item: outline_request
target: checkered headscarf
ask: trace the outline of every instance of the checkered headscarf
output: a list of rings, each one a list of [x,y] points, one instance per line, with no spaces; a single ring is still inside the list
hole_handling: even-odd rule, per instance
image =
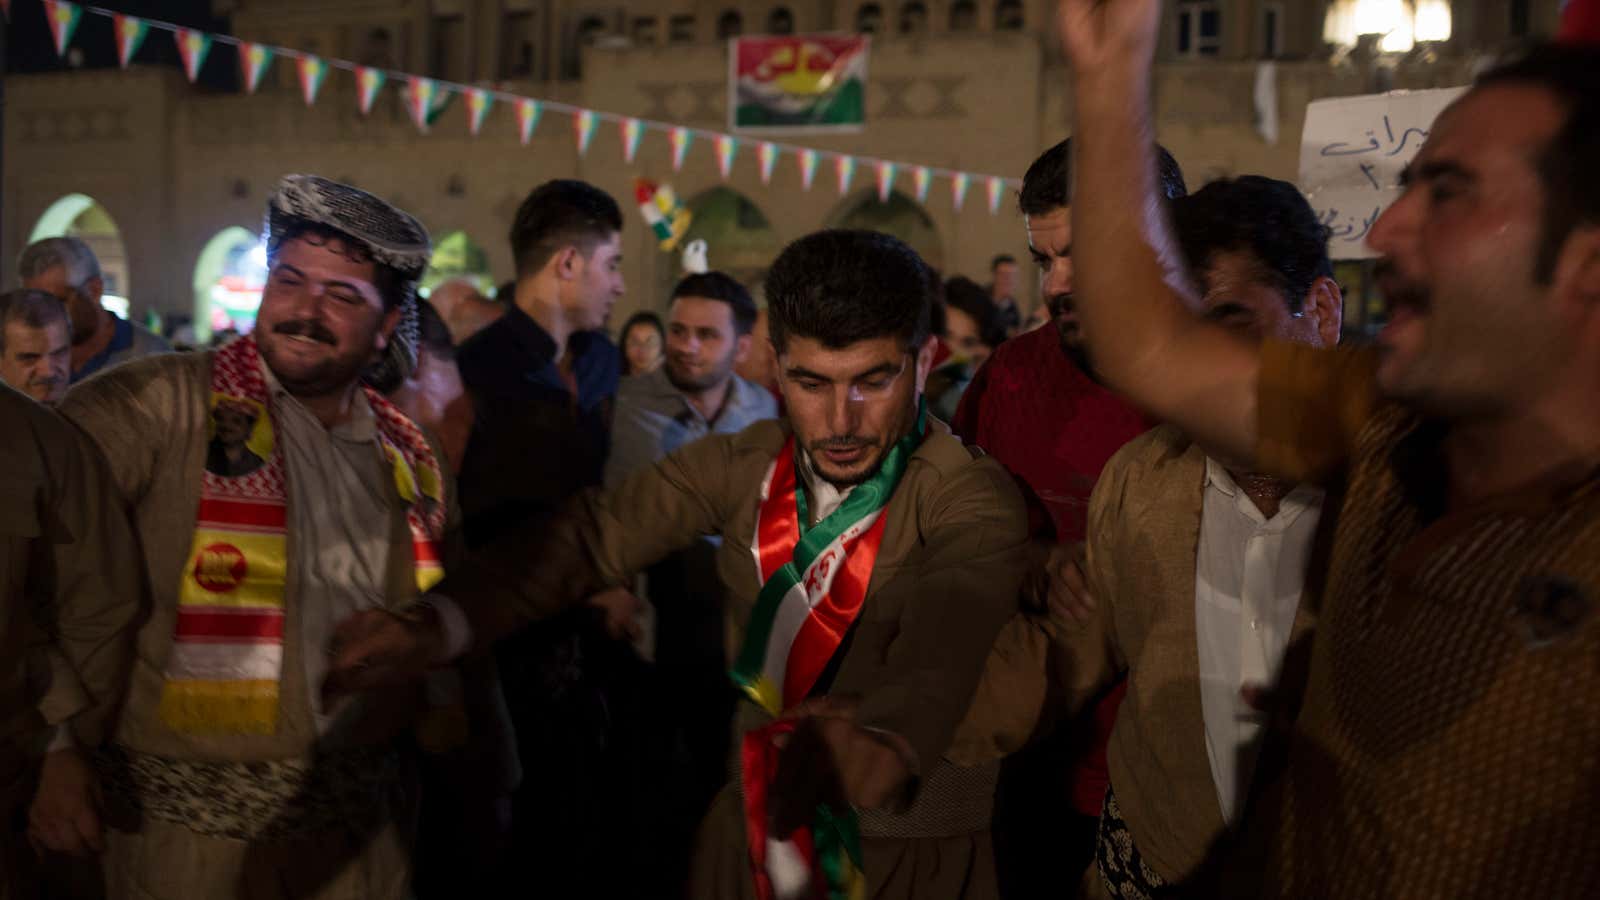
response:
[[[363,380],[373,385],[392,386],[415,370],[420,328],[415,287],[431,259],[431,245],[427,231],[413,216],[367,192],[315,175],[286,175],[270,199],[265,223],[270,247],[275,249],[296,226],[311,223],[331,228],[361,244],[377,264],[396,270],[402,280],[401,317],[384,358],[363,374]]]

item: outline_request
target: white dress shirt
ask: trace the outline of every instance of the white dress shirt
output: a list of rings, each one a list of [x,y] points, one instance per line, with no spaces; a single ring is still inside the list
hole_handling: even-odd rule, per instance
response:
[[[1281,500],[1277,514],[1268,520],[1222,466],[1208,458],[1196,568],[1196,618],[1201,698],[1207,751],[1223,817],[1229,825],[1236,824],[1247,795],[1259,745],[1262,720],[1241,698],[1242,686],[1270,687],[1277,679],[1295,619],[1323,499],[1322,490],[1299,485]]]

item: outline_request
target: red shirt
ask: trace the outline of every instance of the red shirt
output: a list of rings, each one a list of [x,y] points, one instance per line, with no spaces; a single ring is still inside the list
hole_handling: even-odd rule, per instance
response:
[[[1061,543],[1084,540],[1089,497],[1104,465],[1117,450],[1150,427],[1150,422],[1132,405],[1088,377],[1061,349],[1057,330],[1048,324],[1002,344],[975,376],[963,397],[951,427],[966,443],[978,445],[1007,468],[1026,488],[1036,536],[1052,533]],[[1121,682],[1096,706],[1094,744],[1076,764],[1072,780],[1075,807],[1084,814],[1098,816],[1108,781],[1106,746],[1125,687]]]

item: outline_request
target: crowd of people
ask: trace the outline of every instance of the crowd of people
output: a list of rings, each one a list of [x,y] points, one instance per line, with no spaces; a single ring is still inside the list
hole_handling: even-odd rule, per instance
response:
[[[826,230],[796,240],[773,260],[759,292],[716,270],[687,275],[659,305],[607,333],[623,284],[621,207],[599,187],[558,179],[529,192],[509,229],[515,277],[491,300],[463,281],[417,296],[431,246],[421,223],[381,198],[312,174],[284,177],[267,204],[268,280],[252,333],[187,353],[100,307],[100,266],[81,240],[48,238],[22,252],[19,288],[0,295],[0,822],[0,898],[282,898],[530,896],[745,898],[1600,897],[1600,85],[1600,49],[1545,43],[1488,70],[1439,118],[1370,238],[1390,315],[1375,345],[1341,346],[1342,298],[1319,219],[1295,185],[1249,174],[1188,189],[1179,160],[1151,140],[1150,75],[1162,5],[1156,0],[1061,0],[1058,28],[1069,61],[1073,138],[1041,151],[1017,197],[1043,300],[1031,316],[1017,303],[1018,260],[996,256],[985,284],[936,274],[908,245],[881,232]]]

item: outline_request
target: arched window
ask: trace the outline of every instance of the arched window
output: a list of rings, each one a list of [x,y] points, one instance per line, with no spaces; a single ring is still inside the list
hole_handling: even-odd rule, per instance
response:
[[[742,34],[743,28],[742,15],[736,10],[727,10],[718,18],[717,30],[718,39],[725,40]]]
[[[927,28],[928,11],[925,3],[914,0],[903,4],[900,11],[899,32],[903,35],[912,35],[925,32]]]
[[[951,31],[958,32],[970,31],[976,28],[977,22],[977,13],[976,4],[971,0],[958,0],[951,5],[949,27]]]
[[[867,3],[858,8],[856,20],[856,29],[858,33],[867,34],[877,34],[881,27],[883,14],[880,4],[874,3]]]
[[[780,6],[771,12],[768,19],[768,33],[775,35],[788,35],[794,33],[794,16],[788,8]]]
[[[997,5],[995,15],[995,30],[1020,30],[1025,26],[1023,4],[1018,0],[1002,0]]]

